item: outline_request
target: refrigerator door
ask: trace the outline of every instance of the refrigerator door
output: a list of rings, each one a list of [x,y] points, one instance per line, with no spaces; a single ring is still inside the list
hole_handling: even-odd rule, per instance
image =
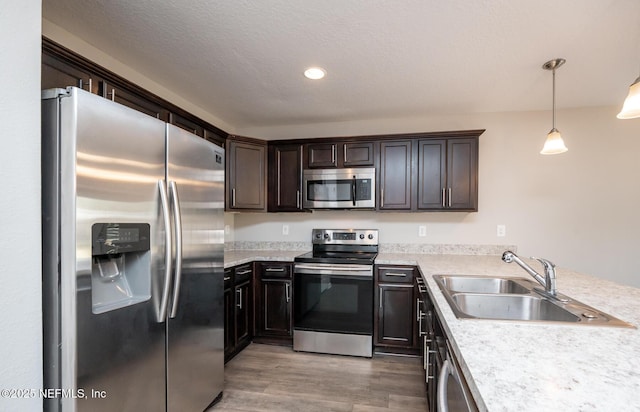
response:
[[[203,411],[222,393],[224,380],[223,265],[224,241],[224,149],[190,133],[171,125],[167,125],[167,181],[175,231],[174,238],[174,272],[175,282],[169,307],[168,333],[167,402],[169,411]]]
[[[49,254],[43,271],[47,311],[60,312],[54,319],[45,319],[45,348],[60,348],[45,352],[45,388],[57,387],[73,391],[56,400],[46,400],[44,409],[70,411],[165,411],[165,357],[166,321],[158,321],[161,297],[165,283],[165,223],[159,200],[165,174],[165,124],[156,119],[76,88],[69,88],[57,105],[50,100],[43,100],[43,147],[43,176],[48,176],[43,185],[59,184],[58,197],[49,192],[43,200],[45,240],[54,245],[45,247],[45,254]],[[60,269],[54,264],[57,251],[59,247]]]

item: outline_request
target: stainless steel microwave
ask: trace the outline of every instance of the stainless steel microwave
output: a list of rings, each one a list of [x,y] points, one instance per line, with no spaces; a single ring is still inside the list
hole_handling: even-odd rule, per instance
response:
[[[303,207],[311,209],[345,209],[366,208],[371,209],[375,208],[375,168],[352,168],[348,169],[307,169],[303,171]]]

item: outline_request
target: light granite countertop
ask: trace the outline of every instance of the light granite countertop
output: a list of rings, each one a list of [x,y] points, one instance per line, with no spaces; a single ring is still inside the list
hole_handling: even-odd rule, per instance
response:
[[[414,265],[419,267],[428,287],[431,298],[470,388],[481,411],[623,411],[640,410],[640,329],[587,326],[564,323],[550,323],[457,319],[432,276],[438,274],[495,275],[531,278],[519,266],[502,262],[499,256],[380,253],[375,264]],[[557,272],[557,285],[560,292],[640,328],[640,289],[618,284],[558,267]],[[225,268],[256,260],[291,261],[305,250],[225,250]],[[536,269],[538,262],[530,262]]]
[[[457,319],[432,276],[437,274],[500,275],[530,278],[520,267],[502,262],[499,256],[379,254],[376,264],[403,264],[419,266],[436,309],[480,409],[486,411],[640,411],[640,329],[590,326],[561,323],[548,323]],[[558,267],[557,272],[557,285],[560,292],[634,325],[640,327],[640,289],[622,285]],[[537,269],[537,262],[528,262]]]

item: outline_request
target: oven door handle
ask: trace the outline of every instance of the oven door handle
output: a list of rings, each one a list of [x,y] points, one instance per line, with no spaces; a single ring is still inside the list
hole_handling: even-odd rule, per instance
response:
[[[357,182],[355,174],[353,177],[352,190],[352,196],[353,206],[356,206],[356,186]]]
[[[294,264],[294,273],[299,274],[317,274],[340,275],[356,276],[369,277],[373,277],[373,271],[372,266],[364,265],[323,265],[301,264]]]

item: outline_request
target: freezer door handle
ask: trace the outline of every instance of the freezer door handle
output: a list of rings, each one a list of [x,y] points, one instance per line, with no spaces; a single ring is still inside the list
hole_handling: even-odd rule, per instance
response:
[[[165,260],[164,281],[164,285],[160,302],[160,306],[157,321],[159,323],[165,322],[166,318],[172,270],[171,223],[170,225],[169,207],[165,184],[163,180],[159,180],[158,185],[162,214],[165,230]]]
[[[177,313],[182,271],[182,227],[180,209],[180,204],[177,191],[177,184],[173,181],[169,181],[169,192],[171,200],[174,223],[176,246],[175,269],[175,276],[173,292],[172,307],[170,314],[170,318],[175,318]]]

